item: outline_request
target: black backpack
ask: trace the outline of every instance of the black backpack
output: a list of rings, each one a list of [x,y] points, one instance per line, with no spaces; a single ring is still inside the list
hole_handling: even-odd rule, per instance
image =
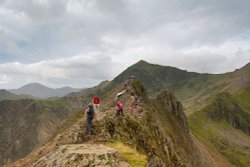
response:
[[[94,109],[93,105],[89,105],[88,108],[87,115],[90,117],[94,117]]]

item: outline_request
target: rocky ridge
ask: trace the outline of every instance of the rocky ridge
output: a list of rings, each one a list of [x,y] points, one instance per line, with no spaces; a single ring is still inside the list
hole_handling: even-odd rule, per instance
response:
[[[133,105],[133,101],[131,98],[130,93],[126,93],[119,99],[125,103],[125,117],[115,117],[114,101],[109,99],[115,97],[116,93],[121,91],[122,87],[119,88],[112,92],[103,107],[103,111],[98,114],[98,122],[95,123],[94,134],[90,136],[83,136],[85,122],[84,124],[81,117],[79,120],[74,126],[70,127],[64,132],[58,135],[50,142],[29,156],[8,166],[18,167],[37,166],[49,166],[55,162],[55,157],[62,162],[75,165],[72,157],[85,157],[84,155],[74,154],[78,152],[90,151],[83,145],[78,144],[89,144],[90,148],[95,147],[100,144],[105,144],[114,140],[119,140],[137,149],[138,151],[147,155],[148,161],[147,166],[152,167],[160,166],[179,167],[200,167],[207,166],[207,162],[202,162],[201,157],[193,142],[187,126],[186,118],[182,108],[181,103],[177,101],[172,93],[165,90],[154,99],[148,99],[145,90],[140,84],[139,82],[134,82],[134,87],[133,91],[142,98],[140,105],[140,107],[134,108],[132,112],[127,112],[128,107]],[[84,158],[81,158],[76,161],[83,164],[89,162],[87,157],[85,163]],[[62,150],[66,150],[66,154],[62,154]],[[119,160],[113,158],[114,162],[118,162]],[[75,166],[85,166],[79,164]],[[114,164],[115,167],[120,165]]]

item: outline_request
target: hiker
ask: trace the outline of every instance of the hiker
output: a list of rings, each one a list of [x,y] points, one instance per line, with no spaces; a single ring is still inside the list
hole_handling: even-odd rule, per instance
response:
[[[99,112],[100,104],[100,100],[96,95],[95,93],[92,98],[92,103],[94,107],[94,110],[97,112]]]
[[[93,118],[96,122],[96,114],[94,109],[94,105],[93,107],[92,103],[89,103],[88,107],[85,111],[85,117],[84,115],[87,124],[86,129],[85,135],[86,133],[86,135],[92,133],[93,122],[92,124]]]
[[[133,81],[134,80],[134,76],[132,75],[129,77],[128,77],[127,81],[124,85],[124,86],[128,93],[130,90],[131,90]]]
[[[121,115],[122,116],[124,116],[123,111],[123,105],[121,101],[118,101],[116,108],[117,113],[116,114],[117,117]]]
[[[131,102],[131,106],[129,106],[127,111],[129,112],[127,113],[131,113],[133,110],[134,109],[139,107],[140,100],[138,96],[133,92],[131,92],[130,96]]]

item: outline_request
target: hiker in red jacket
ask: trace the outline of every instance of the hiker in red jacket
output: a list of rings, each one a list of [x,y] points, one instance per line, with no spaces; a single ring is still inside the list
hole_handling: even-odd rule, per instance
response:
[[[96,112],[99,112],[100,104],[100,99],[94,94],[92,98],[92,103]]]
[[[123,111],[123,105],[121,101],[118,101],[116,108],[117,112],[116,117],[117,115],[117,117],[121,115],[122,116],[124,116]]]

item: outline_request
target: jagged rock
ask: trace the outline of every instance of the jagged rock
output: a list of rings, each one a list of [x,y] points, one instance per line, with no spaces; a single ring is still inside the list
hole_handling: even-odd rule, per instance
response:
[[[117,151],[101,144],[81,144],[77,145],[63,145],[59,147],[58,148],[47,155],[41,158],[31,166],[34,167],[60,167],[64,166],[77,167],[92,167],[90,166],[97,167],[130,167],[130,165],[121,159]]]
[[[148,158],[148,167],[159,167],[157,166],[166,167],[164,166],[173,167],[199,167],[204,166],[200,160],[199,154],[194,146],[188,129],[187,120],[182,107],[181,103],[177,101],[172,93],[167,91],[162,91],[155,99],[151,100],[144,96],[142,100],[141,108],[134,110],[131,114],[127,114],[122,118],[116,118],[107,116],[105,119],[107,133],[109,133],[111,137],[119,138],[125,142],[130,143],[140,151],[144,152]],[[139,92],[145,90],[142,88],[137,88],[137,93],[144,94]],[[123,99],[128,99],[128,97],[124,95]],[[140,115],[136,114],[140,113]]]

